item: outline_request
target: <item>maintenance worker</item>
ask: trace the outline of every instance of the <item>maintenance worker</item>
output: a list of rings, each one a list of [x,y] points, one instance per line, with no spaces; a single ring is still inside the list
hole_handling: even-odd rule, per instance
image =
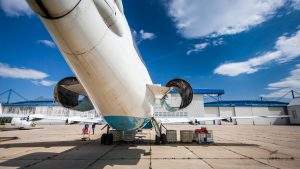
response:
[[[93,135],[94,135],[96,124],[97,123],[93,123],[92,125],[92,129]]]
[[[83,129],[82,130],[83,135],[84,134],[88,134],[89,133],[88,128],[89,130],[89,124],[85,124]]]

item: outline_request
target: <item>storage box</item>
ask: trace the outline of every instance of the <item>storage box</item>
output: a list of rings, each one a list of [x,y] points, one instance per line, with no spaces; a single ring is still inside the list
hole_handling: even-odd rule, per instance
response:
[[[191,143],[193,140],[193,130],[181,130],[180,133],[180,138],[181,142],[186,143]]]
[[[123,131],[115,130],[110,130],[110,133],[114,134],[113,135],[113,141],[116,142],[123,140]]]
[[[135,141],[135,139],[136,131],[124,131],[124,133],[123,140],[128,142]]]
[[[175,130],[166,130],[166,138],[168,143],[176,143],[177,141],[177,131]]]
[[[197,142],[200,143],[206,143],[204,144],[208,143],[212,143],[214,142],[213,138],[213,134],[212,130],[208,130],[208,133],[200,133],[196,135],[198,135],[198,139]]]

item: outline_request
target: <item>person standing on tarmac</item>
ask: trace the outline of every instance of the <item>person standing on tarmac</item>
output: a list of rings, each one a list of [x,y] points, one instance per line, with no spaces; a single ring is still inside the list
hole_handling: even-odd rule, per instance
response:
[[[92,129],[93,135],[94,135],[96,123],[93,123],[92,125]]]

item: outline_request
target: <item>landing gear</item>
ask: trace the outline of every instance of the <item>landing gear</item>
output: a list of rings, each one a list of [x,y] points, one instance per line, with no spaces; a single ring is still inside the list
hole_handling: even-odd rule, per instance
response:
[[[167,143],[166,134],[161,134],[160,137],[156,135],[155,138],[155,144],[157,145],[162,144],[166,144]]]
[[[109,127],[110,129],[109,125],[105,125],[101,130],[103,130],[106,126],[107,128],[107,132],[103,134],[102,133],[101,140],[101,144],[108,145],[112,145],[113,143],[113,134],[111,133],[109,133]]]
[[[166,144],[167,142],[166,138],[166,134],[161,134],[160,141],[161,139],[161,144]]]
[[[155,144],[158,145],[160,144],[160,137],[156,135],[155,138]]]
[[[155,144],[159,145],[160,144],[165,144],[167,143],[166,134],[163,134],[162,131],[162,127],[166,128],[162,125],[161,123],[159,127],[159,125],[155,119],[153,117],[152,119],[152,123],[155,129],[156,133],[155,140]]]
[[[101,144],[106,144],[107,138],[107,134],[105,132],[103,135],[102,133],[101,140]]]

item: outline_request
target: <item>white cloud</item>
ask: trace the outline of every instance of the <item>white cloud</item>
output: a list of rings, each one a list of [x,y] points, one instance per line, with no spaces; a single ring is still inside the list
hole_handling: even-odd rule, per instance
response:
[[[156,35],[155,34],[150,32],[146,32],[142,29],[138,32],[134,30],[133,32],[133,36],[135,37],[137,45],[138,43],[139,45],[142,41],[147,40],[152,40],[156,38]]]
[[[240,62],[225,63],[221,65],[214,70],[214,73],[217,74],[229,76],[237,76],[241,74],[249,74],[254,73],[261,69],[265,68],[263,66],[273,62],[278,63],[282,63],[290,61],[300,56],[300,30],[290,37],[284,36],[279,37],[277,40],[273,51],[266,52],[265,54],[252,58],[246,61]]]
[[[223,38],[220,38],[212,41],[212,45],[215,46],[223,45],[225,43]]]
[[[49,40],[38,40],[37,43],[42,44],[48,47],[53,48],[56,46],[55,43]]]
[[[156,37],[154,33],[149,32],[145,32],[142,28],[142,30],[140,30],[140,33],[139,31],[141,39],[144,40],[151,40],[155,38]]]
[[[216,39],[210,42],[199,43],[194,45],[193,48],[189,49],[186,53],[188,55],[192,54],[193,53],[197,53],[203,51],[206,47],[211,46],[209,45],[216,46],[223,45],[225,43],[223,39],[224,38],[219,38],[217,39]]]
[[[32,81],[35,85],[50,86],[51,86],[57,83],[56,81],[42,80],[34,80],[36,81]]]
[[[3,11],[4,11],[7,16],[17,17],[27,15],[25,16],[30,16],[34,14],[28,5],[25,0],[0,0],[0,6]]]
[[[300,0],[292,0],[292,2],[291,6],[296,10],[300,10]]]
[[[49,75],[48,74],[37,70],[24,68],[20,68],[12,67],[6,64],[2,63],[0,63],[0,77],[10,78],[23,79],[31,80],[34,84],[37,84],[47,86],[54,84],[54,82],[53,81],[45,80]]]
[[[298,64],[294,67],[296,68],[290,72],[288,77],[285,78],[280,80],[280,81],[268,84],[268,90],[272,90],[273,91],[268,94],[264,94],[260,96],[265,97],[281,97],[285,94],[291,90],[300,91],[300,64]]]
[[[18,68],[10,67],[10,66],[6,64],[0,63],[0,76],[5,77],[13,78],[28,79],[43,79],[49,76],[47,74],[43,72],[31,69],[22,68]]]
[[[216,0],[212,1],[196,0],[170,0],[167,5],[169,14],[172,18],[175,23],[178,30],[185,38],[196,38],[210,36],[216,36],[240,33],[249,29],[267,20],[273,16],[278,8],[282,7],[285,3],[285,0],[249,0],[245,1],[241,0],[224,0],[220,1]]]
[[[189,55],[194,52],[195,53],[197,53],[201,51],[209,45],[210,44],[206,42],[204,43],[195,44],[193,48],[187,51],[186,54]]]

